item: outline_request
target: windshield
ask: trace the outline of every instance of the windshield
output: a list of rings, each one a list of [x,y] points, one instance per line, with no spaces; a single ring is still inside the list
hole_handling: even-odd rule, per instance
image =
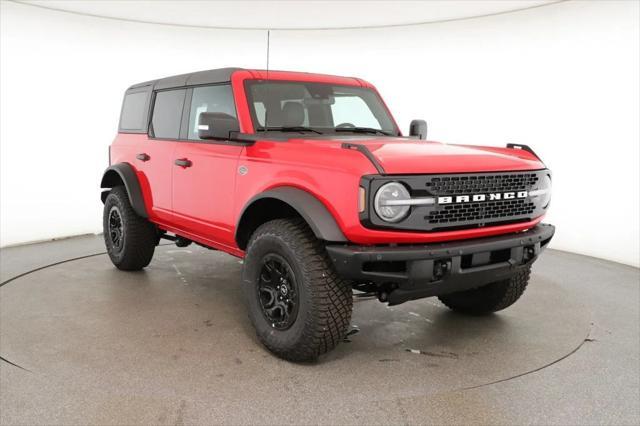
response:
[[[315,134],[363,133],[398,136],[399,132],[381,99],[373,90],[352,86],[345,86],[311,82],[302,82],[249,80],[245,83],[250,110],[256,132],[263,131],[295,132]]]

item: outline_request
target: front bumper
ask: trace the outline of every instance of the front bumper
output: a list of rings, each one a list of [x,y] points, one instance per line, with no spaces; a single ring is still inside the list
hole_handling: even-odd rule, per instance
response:
[[[393,246],[370,246],[330,245],[326,248],[339,275],[357,283],[372,283],[379,286],[391,287],[387,301],[392,305],[415,299],[460,291],[478,287],[492,282],[509,278],[523,268],[532,264],[554,235],[555,227],[547,224],[539,224],[533,228],[522,232],[484,238],[423,245]]]

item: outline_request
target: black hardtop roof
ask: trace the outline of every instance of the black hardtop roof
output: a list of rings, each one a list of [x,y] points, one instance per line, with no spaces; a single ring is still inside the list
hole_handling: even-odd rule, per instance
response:
[[[233,73],[238,70],[242,70],[244,68],[229,67],[202,71],[172,76],[131,85],[128,90],[152,85],[154,90],[158,90],[171,88],[205,84],[211,84],[229,82]]]
[[[127,91],[134,89],[140,89],[138,91],[145,91],[169,89],[180,87],[201,85],[222,83],[226,83],[230,82],[233,73],[240,70],[248,70],[248,69],[237,67],[228,67],[216,69],[200,71],[167,77],[135,84],[129,87]],[[292,71],[283,71],[289,73],[302,74],[309,74],[317,76],[328,76],[330,75]],[[284,72],[280,70],[272,70],[272,72]],[[263,70],[249,69],[252,71],[265,71]]]

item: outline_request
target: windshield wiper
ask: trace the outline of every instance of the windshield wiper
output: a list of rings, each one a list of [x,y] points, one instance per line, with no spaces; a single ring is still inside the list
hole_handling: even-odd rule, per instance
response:
[[[346,132],[361,133],[365,133],[380,134],[388,136],[394,136],[392,133],[386,132],[382,130],[373,128],[365,127],[342,127],[340,128],[335,128],[334,131],[337,132]]]
[[[276,127],[278,126],[272,127],[271,126],[266,128],[264,127],[260,127],[256,130],[261,131],[270,131],[293,132],[312,132],[318,134],[323,134],[323,133],[315,129],[309,127],[301,126],[288,126]]]

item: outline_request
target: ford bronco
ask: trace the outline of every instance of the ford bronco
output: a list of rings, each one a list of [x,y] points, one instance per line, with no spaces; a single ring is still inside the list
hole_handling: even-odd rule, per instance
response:
[[[133,85],[125,92],[117,136],[110,147],[109,164],[101,180],[104,238],[111,261],[119,270],[138,270],[148,265],[160,240],[167,239],[182,247],[194,243],[244,259],[241,282],[251,319],[260,341],[273,353],[290,361],[312,360],[334,348],[344,338],[350,323],[354,295],[372,295],[391,305],[435,295],[452,310],[473,315],[488,314],[510,306],[525,292],[532,265],[554,234],[554,227],[540,223],[548,208],[551,194],[551,173],[530,147],[515,144],[499,147],[451,145],[426,140],[426,123],[420,119],[411,122],[409,136],[405,138],[375,87],[361,79],[303,73],[226,68],[180,75]]]

